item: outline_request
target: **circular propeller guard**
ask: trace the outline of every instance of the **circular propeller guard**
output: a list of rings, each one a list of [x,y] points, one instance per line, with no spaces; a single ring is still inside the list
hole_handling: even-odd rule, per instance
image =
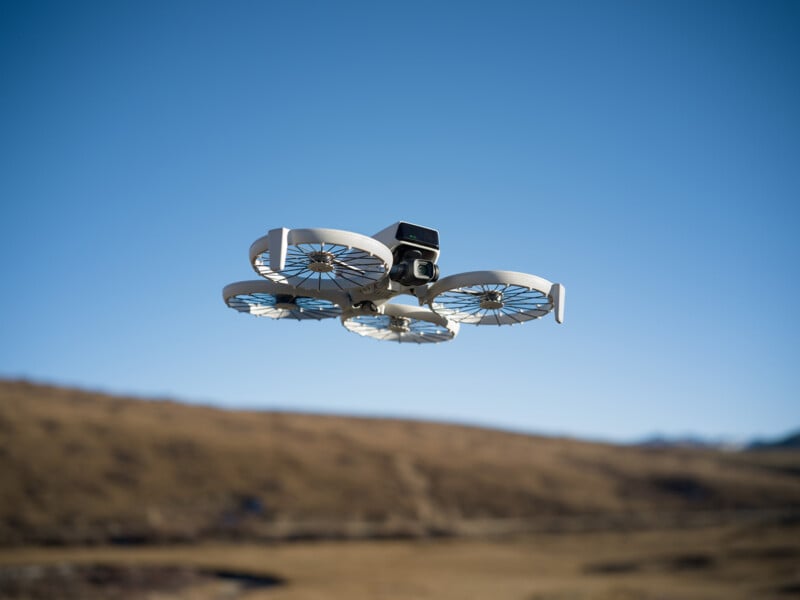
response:
[[[395,341],[401,343],[438,343],[452,340],[458,334],[458,324],[450,321],[426,309],[396,304],[387,304],[382,307],[383,312],[378,314],[364,312],[343,316],[342,323],[348,330],[363,336],[385,341]]]
[[[446,277],[435,283],[429,288],[426,299],[432,310],[441,315],[459,322],[480,325],[504,325],[517,324],[544,316],[552,310],[554,305],[550,292],[552,284],[542,278],[522,273],[507,271],[476,271]]]
[[[240,312],[247,313],[255,316],[276,319],[319,320],[341,316],[343,310],[334,300],[318,293],[314,295],[298,295],[296,289],[286,285],[269,281],[257,280],[233,283],[225,287],[223,291],[223,298],[228,306]]]

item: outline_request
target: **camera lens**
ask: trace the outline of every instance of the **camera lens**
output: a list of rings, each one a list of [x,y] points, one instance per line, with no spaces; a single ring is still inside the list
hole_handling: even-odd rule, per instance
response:
[[[415,263],[415,272],[418,277],[430,278],[432,275],[432,268],[433,264],[431,261],[417,260]]]

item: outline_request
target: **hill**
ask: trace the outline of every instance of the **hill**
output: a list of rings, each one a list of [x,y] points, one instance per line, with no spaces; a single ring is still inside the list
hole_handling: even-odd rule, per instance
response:
[[[20,382],[0,381],[0,544],[134,543],[210,539],[287,539],[333,537],[387,537],[504,532],[524,528],[592,528],[649,525],[668,519],[684,522],[736,511],[797,511],[800,506],[800,453],[788,451],[734,452],[688,448],[640,448],[525,435],[472,427],[396,420],[226,410],[161,401],[138,400]]]
[[[799,431],[775,440],[759,440],[750,444],[749,448],[753,450],[795,449],[794,450],[800,449],[800,431]]]

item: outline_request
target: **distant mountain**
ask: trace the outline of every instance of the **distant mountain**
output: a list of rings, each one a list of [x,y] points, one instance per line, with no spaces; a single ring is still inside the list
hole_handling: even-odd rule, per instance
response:
[[[662,448],[666,449],[673,448],[696,449],[736,449],[742,446],[728,442],[713,440],[699,436],[678,436],[654,435],[635,442],[635,446],[646,448]]]
[[[796,450],[800,449],[800,431],[799,431],[778,439],[770,441],[759,440],[752,443],[748,446],[748,449],[756,450],[777,449],[787,449]]]
[[[740,450],[748,447],[748,443],[744,442],[721,438],[709,438],[701,436],[690,435],[678,436],[670,436],[658,434],[643,439],[636,442],[632,445],[644,448],[655,448],[670,449],[670,448],[723,450],[725,451]]]
[[[188,541],[226,538],[259,540],[450,535],[522,530],[525,526],[554,530],[607,527],[720,514],[731,510],[800,510],[800,453],[787,451],[759,452],[722,452],[702,447],[634,447],[526,435],[473,427],[399,420],[249,411],[231,411],[166,401],[146,401],[21,382],[0,381],[0,545]]]

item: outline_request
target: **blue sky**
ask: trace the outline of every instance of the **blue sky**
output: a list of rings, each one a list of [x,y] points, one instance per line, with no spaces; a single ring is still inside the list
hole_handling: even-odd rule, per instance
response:
[[[632,440],[655,432],[734,437],[781,434],[800,425],[797,304],[800,171],[800,7],[794,2],[233,2],[3,3],[0,7],[0,245],[4,259],[0,300],[0,376],[220,405],[439,419],[615,440]],[[220,290],[228,282],[256,278],[246,259],[250,243],[273,227],[330,227],[372,234],[400,219],[440,229],[443,274],[496,268],[529,272],[567,286],[566,324],[547,319],[517,327],[464,327],[454,342],[428,347],[386,344],[353,336],[336,322],[275,322],[237,314],[223,305]]]

